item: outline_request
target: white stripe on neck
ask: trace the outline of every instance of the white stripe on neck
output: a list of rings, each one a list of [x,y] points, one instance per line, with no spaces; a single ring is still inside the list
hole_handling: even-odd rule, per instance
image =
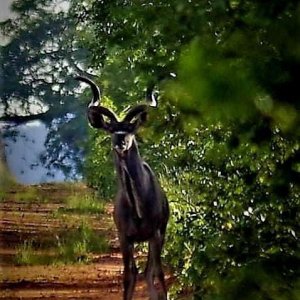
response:
[[[100,102],[98,99],[96,102],[92,102],[94,101],[90,102],[91,103],[87,106],[90,107],[95,106],[99,106]]]

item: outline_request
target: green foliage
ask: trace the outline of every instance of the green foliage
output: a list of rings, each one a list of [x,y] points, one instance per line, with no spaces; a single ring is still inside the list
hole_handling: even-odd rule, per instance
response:
[[[89,148],[84,171],[85,177],[89,185],[97,190],[100,197],[106,199],[110,199],[114,194],[116,190],[115,185],[116,181],[114,172],[113,159],[110,136],[106,133],[100,130],[91,129],[89,137]],[[104,96],[103,101],[103,105],[115,111],[116,111],[116,107],[113,105],[111,100]]]
[[[299,299],[299,280],[289,282],[290,276],[283,276],[282,274],[290,273],[288,269],[289,267],[293,267],[294,264],[299,264],[299,258],[291,257],[284,255],[283,256],[275,255],[264,260],[249,264],[247,267],[236,270],[227,276],[226,280],[220,281],[216,283],[217,291],[212,293],[207,299],[278,299],[282,300],[287,299],[295,300]],[[288,274],[292,276],[293,278],[294,274]]]
[[[92,0],[76,5],[77,12],[85,10],[87,18],[80,29],[83,33],[88,26],[89,37],[81,41],[92,52],[92,64],[101,71],[101,79],[106,93],[121,107],[124,98],[131,103],[141,98],[140,91],[150,84],[157,84],[161,91],[160,110],[155,116],[155,121],[148,123],[150,129],[142,133],[145,144],[139,143],[142,154],[158,174],[170,201],[171,213],[165,256],[179,281],[172,291],[174,299],[181,290],[189,290],[196,299],[296,299],[299,288],[299,273],[296,266],[299,259],[298,240],[299,208],[299,92],[298,85],[300,57],[299,44],[299,3],[295,1],[151,1],[121,1],[101,2]],[[103,165],[103,155],[107,154],[108,141],[94,136],[89,160],[93,178],[102,178],[101,182],[92,182],[110,193],[112,170],[109,165]],[[174,80],[167,80],[172,72]]]
[[[179,82],[170,86],[171,96],[175,101],[177,107],[187,113],[191,112],[200,114],[203,122],[214,123],[220,120],[225,122],[236,120],[242,121],[254,116],[256,112],[254,106],[253,99],[257,91],[255,84],[252,79],[247,73],[247,68],[244,62],[235,58],[227,57],[217,49],[212,42],[207,41],[204,48],[202,42],[195,40],[181,58],[179,68]]]
[[[91,135],[93,142],[90,147],[89,152],[85,166],[85,176],[89,186],[96,188],[100,196],[106,199],[110,199],[113,195],[115,191],[115,183],[116,181],[114,175],[113,156],[111,152],[111,144],[110,137],[105,134],[98,131],[93,131]]]
[[[294,259],[298,256],[297,247],[299,215],[296,210],[299,205],[299,188],[293,180],[286,181],[279,175],[281,183],[277,182],[275,172],[278,165],[283,166],[290,155],[299,149],[299,143],[289,143],[280,136],[279,132],[274,132],[270,143],[260,147],[242,142],[235,150],[229,147],[233,132],[220,128],[212,127],[198,130],[187,138],[183,135],[177,134],[178,142],[165,137],[163,144],[167,149],[173,149],[170,154],[170,161],[166,160],[167,174],[162,181],[171,205],[172,217],[168,228],[169,242],[166,246],[166,257],[174,268],[175,273],[180,280],[181,287],[176,285],[177,291],[188,286],[200,297],[224,297],[223,289],[218,285],[226,285],[231,275],[235,278],[243,276],[245,268],[251,269],[252,264],[258,263],[262,260],[271,261],[274,256],[283,258],[277,266],[283,267],[286,259]],[[291,294],[294,290],[298,274],[292,263],[289,271],[282,275],[281,280],[290,283],[285,285]],[[262,265],[262,272],[266,272],[271,279],[274,274]],[[238,282],[232,279],[232,289],[238,288]],[[229,294],[227,299],[236,299],[233,294]]]
[[[299,135],[299,117],[297,113],[299,93],[296,82],[297,75],[294,68],[300,64],[299,42],[295,38],[299,31],[300,26],[298,17],[299,5],[292,1],[287,1],[285,5],[276,4],[270,8],[269,3],[240,1],[235,8],[231,6],[215,9],[211,17],[223,16],[223,19],[214,19],[216,38],[209,35],[199,36],[193,40],[182,54],[178,70],[178,79],[176,91],[180,91],[175,98],[179,99],[179,105],[183,110],[187,107],[199,112],[203,121],[210,120],[224,122],[228,120],[238,120],[238,121],[269,118],[270,124],[275,125],[287,132],[293,132],[293,135]]]
[[[171,72],[178,75],[176,83],[165,88],[165,92],[171,95],[178,108],[187,115],[201,113],[202,120],[216,121],[239,120],[269,117],[276,125],[289,132],[298,131],[299,118],[297,113],[299,93],[297,86],[297,82],[300,59],[298,35],[300,26],[298,17],[300,8],[297,1],[266,1],[187,1],[183,0],[146,2],[124,0],[107,2],[91,1],[77,4],[73,10],[75,17],[85,10],[86,15],[85,24],[78,28],[81,33],[88,30],[90,37],[80,40],[91,52],[93,65],[101,70],[101,76],[104,87],[117,100],[126,97],[132,101],[133,97],[140,98],[141,89],[151,81],[156,83],[168,78]]]

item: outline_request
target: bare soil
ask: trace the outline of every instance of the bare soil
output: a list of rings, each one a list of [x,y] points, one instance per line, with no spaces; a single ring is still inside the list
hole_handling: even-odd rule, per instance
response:
[[[76,193],[84,194],[90,192],[84,185],[56,185],[47,184],[39,186],[15,186],[7,191],[0,204],[0,299],[92,299],[111,300],[122,299],[122,277],[123,267],[116,233],[112,219],[112,205],[107,203],[104,215],[93,215],[83,216],[75,213],[61,214],[57,217],[57,212],[64,207],[64,199],[70,195]],[[17,248],[27,240],[32,240],[41,247],[35,250],[39,254],[46,254],[51,256],[51,244],[60,232],[75,229],[82,218],[86,218],[94,230],[106,236],[109,242],[109,249],[107,253],[93,254],[88,264],[78,263],[73,264],[19,265],[16,262]],[[142,274],[138,280],[134,300],[148,299],[147,289]],[[171,278],[166,280],[170,284]]]

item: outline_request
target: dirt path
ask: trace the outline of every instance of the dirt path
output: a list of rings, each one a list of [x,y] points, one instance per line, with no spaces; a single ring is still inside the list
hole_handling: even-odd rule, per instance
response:
[[[107,205],[105,209],[106,213],[100,216],[94,215],[83,216],[79,214],[56,214],[65,206],[64,201],[70,194],[87,193],[87,188],[81,185],[66,189],[63,185],[45,185],[36,187],[20,187],[10,190],[0,202],[0,299],[92,299],[111,300],[122,299],[122,262],[115,231],[111,217],[112,209],[111,205]],[[76,229],[82,217],[90,224],[95,231],[106,236],[109,241],[109,247],[106,253],[92,253],[88,264],[77,263],[73,264],[62,264],[58,263],[26,265],[17,265],[16,260],[20,245],[29,240],[40,246],[34,249],[35,253],[40,255],[45,254],[49,256],[53,255],[51,246],[60,233]],[[141,275],[136,286],[135,299],[139,300],[148,299],[146,286]]]

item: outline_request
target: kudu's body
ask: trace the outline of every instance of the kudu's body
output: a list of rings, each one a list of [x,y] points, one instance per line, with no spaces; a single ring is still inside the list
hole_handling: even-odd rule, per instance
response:
[[[167,292],[161,262],[161,253],[163,245],[166,228],[169,216],[169,209],[167,199],[153,172],[147,163],[143,161],[139,153],[138,147],[135,138],[135,134],[139,126],[146,121],[146,117],[148,105],[139,105],[131,109],[120,123],[110,110],[101,106],[95,106],[96,102],[100,101],[100,93],[96,85],[90,80],[84,77],[78,77],[78,79],[87,83],[92,87],[94,98],[88,109],[88,118],[91,125],[96,128],[101,128],[111,133],[114,152],[114,158],[118,181],[118,190],[114,207],[114,220],[118,230],[120,245],[122,253],[124,266],[124,300],[128,300],[132,299],[137,275],[137,270],[134,258],[134,242],[149,241],[147,267],[146,265],[145,275],[151,299],[154,300],[159,299],[159,294],[154,285],[154,280],[157,276],[162,288],[162,299],[167,299]],[[110,118],[110,123],[104,120],[103,116]]]

